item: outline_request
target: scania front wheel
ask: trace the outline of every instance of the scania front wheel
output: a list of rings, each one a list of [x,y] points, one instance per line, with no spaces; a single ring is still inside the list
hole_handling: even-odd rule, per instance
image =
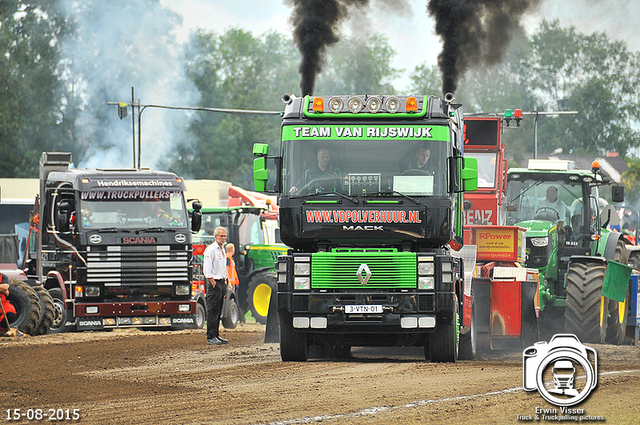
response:
[[[72,331],[75,327],[71,325],[67,325],[67,322],[72,318],[72,314],[71,310],[67,309],[65,304],[63,295],[61,289],[57,288],[53,288],[48,291],[53,299],[54,307],[54,314],[53,321],[49,329],[49,333],[62,333]]]

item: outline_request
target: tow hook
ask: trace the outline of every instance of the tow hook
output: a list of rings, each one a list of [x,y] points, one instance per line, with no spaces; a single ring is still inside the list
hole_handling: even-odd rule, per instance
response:
[[[333,305],[332,310],[334,313],[339,312],[344,312],[345,310],[344,306],[334,306]]]
[[[386,313],[392,313],[393,311],[393,307],[391,306],[383,306],[383,312]]]

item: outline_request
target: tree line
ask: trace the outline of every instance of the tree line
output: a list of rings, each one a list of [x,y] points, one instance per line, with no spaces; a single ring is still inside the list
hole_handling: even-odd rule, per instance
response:
[[[155,102],[154,93],[180,82],[164,101],[174,105],[282,111],[280,98],[283,93],[297,94],[300,80],[297,69],[300,57],[290,35],[274,32],[259,35],[236,27],[222,32],[196,30],[182,46],[169,36],[179,19],[161,8],[157,0],[100,2],[87,0],[72,13],[59,2],[0,0],[0,38],[4,51],[0,58],[0,148],[3,158],[2,177],[36,177],[40,152],[55,150],[72,151],[76,164],[82,164],[106,149],[125,145],[118,157],[126,157],[130,149],[131,123],[117,120],[115,109],[106,106],[109,100],[126,100],[131,87],[153,82],[144,97]],[[623,42],[610,39],[606,33],[580,33],[574,27],[564,28],[557,21],[545,21],[530,35],[519,29],[501,65],[467,71],[455,95],[467,113],[502,113],[506,108],[544,111],[577,110],[577,115],[538,118],[538,156],[561,150],[567,154],[600,156],[611,150],[620,153],[631,166],[628,182],[640,180],[640,165],[638,161],[640,101],[637,89],[640,72],[640,56]],[[279,118],[193,112],[175,122],[163,117],[163,133],[171,133],[171,143],[154,145],[154,124],[144,124],[151,113],[146,111],[142,129],[143,149],[163,152],[154,167],[170,170],[189,178],[227,180],[244,187],[251,187],[252,144],[264,141],[276,146],[279,138]],[[327,52],[326,63],[317,81],[315,94],[391,93],[441,94],[441,76],[437,67],[419,63],[411,70],[394,69],[392,62],[395,52],[384,35],[378,34],[367,37],[345,37]],[[526,118],[519,130],[506,132],[507,154],[513,164],[524,165],[525,156],[533,151],[533,121]],[[113,27],[104,36],[94,22],[110,13],[138,13],[138,19],[149,19],[155,25]],[[143,60],[147,54],[161,59],[171,67],[165,76],[153,74]],[[394,80],[403,73],[409,73],[409,87],[394,87]],[[109,38],[110,51],[106,53],[102,38]],[[638,185],[628,185],[635,198]]]

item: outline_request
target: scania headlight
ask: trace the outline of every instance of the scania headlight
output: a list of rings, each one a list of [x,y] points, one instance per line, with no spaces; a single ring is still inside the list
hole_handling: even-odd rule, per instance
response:
[[[88,286],[84,288],[84,292],[85,296],[90,297],[96,297],[100,295],[100,287],[98,287]]]
[[[308,277],[295,277],[294,280],[294,289],[301,290],[306,290],[310,289],[310,278]]]
[[[190,293],[190,286],[188,285],[177,285],[176,288],[176,295],[189,295]]]
[[[536,238],[532,238],[530,239],[533,246],[538,247],[544,247],[548,245],[549,241],[548,237],[538,237]]]

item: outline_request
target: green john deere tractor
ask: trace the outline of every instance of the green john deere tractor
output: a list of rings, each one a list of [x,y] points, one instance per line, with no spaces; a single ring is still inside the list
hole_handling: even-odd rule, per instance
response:
[[[592,170],[576,170],[572,161],[546,160],[530,160],[528,168],[510,169],[508,173],[507,206],[507,224],[526,228],[527,248],[527,267],[539,269],[540,275],[539,297],[541,330],[554,333],[567,332],[577,335],[582,342],[605,342],[619,344],[623,342],[625,337],[629,304],[628,299],[630,270],[627,266],[627,253],[621,233],[611,231],[606,228],[616,218],[614,209],[603,205],[607,202],[600,198],[600,187],[609,183],[603,180],[596,162]],[[621,202],[624,196],[622,187],[612,186],[612,202]],[[616,300],[603,296],[603,285],[608,293],[623,293],[623,300],[618,295]],[[611,278],[609,273],[620,269],[627,278]]]

